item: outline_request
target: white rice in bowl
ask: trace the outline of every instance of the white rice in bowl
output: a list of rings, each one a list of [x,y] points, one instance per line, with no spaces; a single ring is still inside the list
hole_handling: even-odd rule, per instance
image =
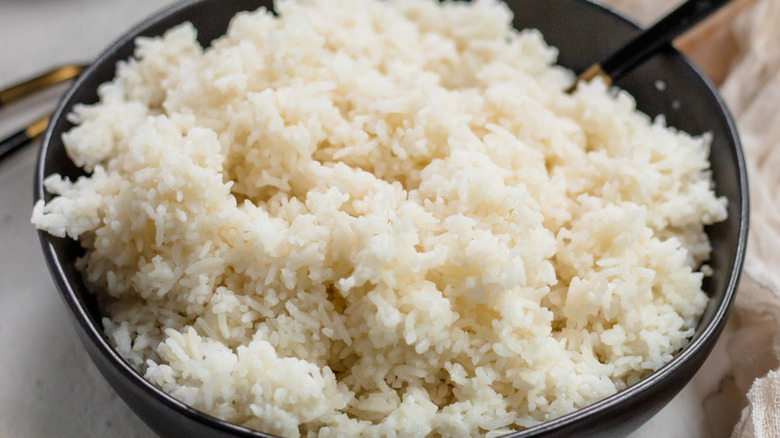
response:
[[[70,157],[91,174],[74,182],[53,174],[44,183],[55,199],[35,204],[32,222],[53,235],[77,238],[87,253],[77,262],[86,283],[102,302],[105,332],[121,354],[149,380],[181,401],[231,422],[285,436],[428,435],[468,436],[522,429],[576,410],[632,385],[670,360],[687,343],[708,300],[700,288],[710,248],[703,226],[726,218],[726,201],[713,193],[708,160],[709,138],[688,136],[636,111],[633,98],[596,81],[565,95],[572,73],[554,65],[556,54],[535,30],[514,31],[509,9],[496,0],[461,3],[412,0],[290,0],[277,2],[278,18],[264,10],[236,15],[226,35],[204,50],[196,43],[194,27],[184,24],[158,38],[137,40],[136,58],[119,64],[115,80],[100,87],[100,103],[77,107],[71,117],[77,125],[63,137]]]

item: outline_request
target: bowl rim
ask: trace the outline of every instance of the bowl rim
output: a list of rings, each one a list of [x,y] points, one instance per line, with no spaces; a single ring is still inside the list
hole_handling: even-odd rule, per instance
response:
[[[715,99],[725,120],[734,148],[741,196],[739,226],[735,260],[729,272],[723,299],[719,304],[712,319],[704,328],[699,336],[689,342],[663,366],[635,384],[597,402],[575,411],[506,436],[515,438],[537,436],[558,431],[582,421],[594,413],[625,402],[649,390],[658,383],[673,374],[699,350],[705,348],[718,337],[724,326],[735,298],[746,252],[749,218],[749,196],[746,164],[735,121],[718,90],[708,77],[686,56],[670,45],[666,51],[679,59],[701,79]],[[41,230],[37,230],[47,265],[61,296],[71,311],[73,320],[106,360],[129,382],[148,396],[196,422],[217,430],[245,437],[277,437],[268,433],[248,428],[213,416],[181,402],[146,379],[125,360],[111,344],[101,328],[101,322],[93,319],[72,285],[66,279],[66,274],[52,242],[56,238]],[[50,198],[43,185],[46,160],[55,131],[58,123],[63,123],[71,109],[70,101],[75,93],[121,48],[161,21],[185,13],[188,8],[206,3],[210,0],[182,0],[160,10],[147,17],[132,27],[103,49],[100,54],[71,85],[59,101],[41,142],[37,157],[34,179],[34,203]],[[578,0],[592,8],[596,8],[625,22],[638,31],[642,27],[624,14],[608,6],[596,3],[592,0]]]

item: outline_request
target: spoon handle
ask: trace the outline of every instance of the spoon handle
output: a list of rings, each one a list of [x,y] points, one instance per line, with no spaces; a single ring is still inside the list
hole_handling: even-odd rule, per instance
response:
[[[0,140],[0,161],[12,153],[28,143],[45,131],[49,121],[49,116],[46,116],[4,139]]]
[[[664,45],[669,43],[678,36],[720,8],[731,0],[688,0],[625,45],[600,63],[602,69],[613,81],[618,79],[648,58]]]

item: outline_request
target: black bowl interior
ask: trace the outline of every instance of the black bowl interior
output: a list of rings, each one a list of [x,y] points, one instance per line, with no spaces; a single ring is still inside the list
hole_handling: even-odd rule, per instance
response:
[[[634,386],[584,409],[512,435],[516,437],[611,435],[624,435],[650,418],[686,384],[707,356],[724,325],[736,290],[745,252],[748,216],[747,176],[741,148],[734,123],[713,85],[685,57],[668,47],[617,83],[636,97],[639,109],[651,116],[664,115],[669,125],[693,134],[709,132],[713,135],[711,158],[712,172],[718,194],[729,198],[729,219],[707,229],[713,248],[711,263],[715,274],[705,280],[705,290],[711,299],[692,341],[669,364]],[[102,333],[99,314],[94,297],[87,291],[72,262],[83,253],[80,246],[72,240],[56,238],[41,232],[40,237],[47,263],[59,290],[74,317],[74,324],[87,350],[105,377],[135,412],[161,436],[270,436],[219,420],[182,404],[147,382],[116,353]],[[75,104],[97,102],[97,85],[113,78],[116,63],[133,55],[135,37],[160,35],[173,26],[189,20],[198,30],[198,41],[205,46],[223,34],[231,17],[238,11],[273,7],[270,0],[195,0],[181,3],[159,13],[131,30],[107,49],[81,76],[62,99],[46,132],[40,151],[34,185],[35,199],[50,199],[41,182],[47,176],[57,172],[74,180],[84,172],[72,164],[64,150],[60,135],[74,126],[65,118]],[[613,51],[639,30],[635,24],[615,13],[586,0],[508,0],[508,4],[515,12],[514,26],[520,29],[531,27],[539,29],[549,44],[559,48],[559,64],[580,71]]]

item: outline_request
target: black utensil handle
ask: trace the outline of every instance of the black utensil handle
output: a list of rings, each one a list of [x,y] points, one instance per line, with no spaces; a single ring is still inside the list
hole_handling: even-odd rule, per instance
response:
[[[0,141],[0,161],[13,152],[18,149],[30,142],[31,138],[27,135],[26,130],[21,130]]]
[[[34,122],[25,128],[0,141],[0,161],[15,151],[28,143],[44,131],[48,125],[49,120],[49,116],[47,115]]]
[[[655,24],[599,64],[603,70],[615,81],[654,53],[663,45],[667,44],[694,25],[714,12],[731,0],[688,0]]]

